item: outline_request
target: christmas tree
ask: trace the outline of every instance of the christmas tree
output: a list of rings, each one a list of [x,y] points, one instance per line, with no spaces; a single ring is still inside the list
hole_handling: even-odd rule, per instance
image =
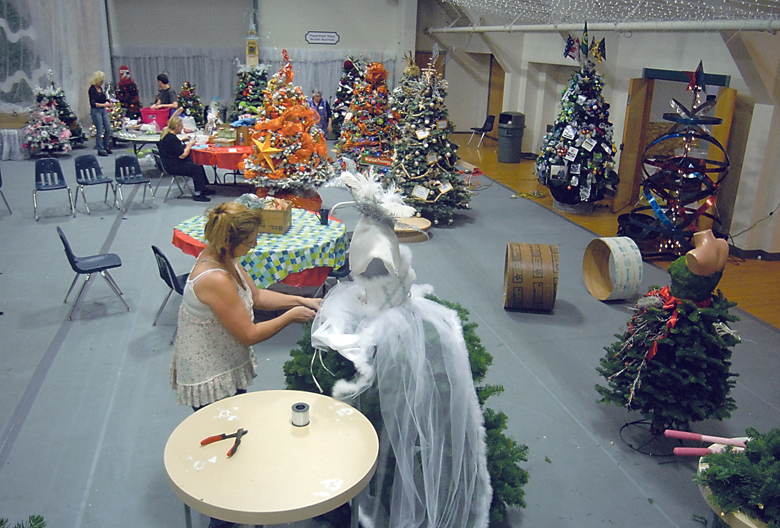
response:
[[[122,65],[119,69],[119,80],[117,86],[116,97],[121,107],[125,110],[125,114],[128,119],[136,120],[141,118],[141,105],[138,88],[131,76],[129,67]]]
[[[49,80],[50,86],[36,89],[36,102],[40,105],[53,101],[59,119],[70,130],[70,143],[76,145],[86,143],[86,138],[78,118],[67,101],[63,90],[57,86],[53,79],[53,72],[48,69],[47,74]]]
[[[355,83],[354,90],[354,98],[349,111],[345,117],[336,150],[339,155],[351,158],[357,163],[364,165],[375,164],[386,166],[391,164],[394,151],[393,145],[399,134],[397,123],[398,119],[397,114],[389,110],[389,92],[386,81],[388,74],[382,63],[372,63],[367,66],[364,78]]]
[[[179,97],[179,105],[183,110],[182,115],[190,116],[193,117],[198,128],[203,128],[206,122],[203,107],[199,97],[196,92],[195,85],[187,81],[182,85]]]
[[[70,129],[59,119],[56,101],[54,97],[45,96],[39,99],[36,107],[31,111],[25,131],[25,148],[29,148],[33,155],[59,153],[65,153],[71,151],[70,134]],[[43,91],[38,87],[37,93]]]
[[[247,65],[240,65],[237,74],[237,81],[234,104],[231,110],[229,118],[230,122],[235,121],[245,114],[250,114],[255,115],[263,106],[263,95],[267,85],[267,77],[266,66],[261,64],[253,66]]]
[[[332,129],[337,138],[340,136],[343,122],[346,115],[348,113],[354,97],[354,87],[356,82],[362,79],[365,68],[365,64],[361,61],[350,58],[344,62],[342,74],[332,107]]]
[[[689,422],[728,418],[737,405],[728,393],[735,384],[730,369],[731,348],[740,341],[737,335],[726,323],[738,320],[727,311],[736,304],[713,292],[721,277],[721,271],[705,276],[695,275],[688,269],[684,255],[670,265],[671,287],[654,288],[635,305],[633,315],[624,333],[616,336],[619,340],[605,349],[607,353],[596,370],[607,380],[607,386],[595,386],[603,402],[616,404],[641,413],[650,423],[651,433],[660,434],[667,428],[687,429]]]
[[[536,162],[536,176],[541,183],[549,187],[552,195],[560,203],[573,205],[580,203],[595,202],[602,199],[606,192],[612,192],[617,184],[617,173],[613,170],[615,149],[612,138],[613,127],[609,120],[609,104],[605,103],[602,94],[604,84],[601,76],[595,70],[595,64],[587,57],[592,56],[600,62],[607,55],[603,38],[597,45],[595,38],[589,45],[586,23],[582,43],[569,36],[564,54],[580,62],[580,69],[574,72],[562,95],[561,103],[562,109],[555,122],[553,130],[544,136],[540,154]]]
[[[111,126],[114,131],[122,130],[124,127],[124,122],[126,115],[126,110],[119,104],[113,104],[108,110]],[[112,83],[108,83],[106,90],[106,94],[109,101],[117,101],[113,88]],[[95,128],[94,125],[90,128]]]
[[[400,126],[401,136],[395,143],[395,159],[387,176],[405,196],[406,202],[435,224],[452,223],[453,210],[469,208],[470,192],[464,182],[454,173],[457,160],[456,152],[457,146],[448,140],[453,130],[444,101],[448,83],[438,75],[434,66],[436,58],[436,53],[429,66],[422,71],[411,61],[404,74],[402,85],[396,88],[391,99],[392,111],[403,117]]]
[[[283,50],[283,65],[268,83],[263,99],[263,105],[258,111],[258,120],[252,132],[254,146],[252,154],[244,159],[245,178],[254,180],[256,185],[265,189],[272,195],[281,190],[286,190],[295,193],[305,193],[317,188],[333,178],[335,174],[328,157],[325,139],[317,123],[319,116],[315,111],[309,108],[305,94],[301,88],[292,84],[293,72],[287,51]]]

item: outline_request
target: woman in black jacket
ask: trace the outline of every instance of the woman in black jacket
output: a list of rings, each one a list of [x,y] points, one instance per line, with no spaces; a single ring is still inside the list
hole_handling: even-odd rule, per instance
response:
[[[161,133],[161,138],[158,144],[158,148],[165,170],[171,174],[187,176],[193,179],[195,190],[193,200],[200,202],[210,202],[209,194],[215,194],[212,190],[205,188],[208,182],[204,168],[193,162],[190,151],[195,142],[194,136],[186,145],[176,136],[182,132],[183,126],[180,116],[174,115],[168,121]]]

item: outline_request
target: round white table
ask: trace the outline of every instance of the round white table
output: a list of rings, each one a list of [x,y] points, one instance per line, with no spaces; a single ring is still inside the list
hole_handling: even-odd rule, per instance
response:
[[[172,433],[165,447],[164,462],[172,489],[185,504],[208,516],[243,524],[281,524],[311,518],[332,510],[352,499],[365,487],[375,472],[379,445],[375,429],[366,417],[349,405],[319,394],[288,390],[275,390],[242,394],[208,405],[183,421]],[[235,433],[240,428],[247,430],[236,453],[229,459],[226,455],[234,442],[233,437],[201,447],[200,441],[212,435]],[[299,402],[309,403],[310,425],[299,427],[292,425],[292,405]]]

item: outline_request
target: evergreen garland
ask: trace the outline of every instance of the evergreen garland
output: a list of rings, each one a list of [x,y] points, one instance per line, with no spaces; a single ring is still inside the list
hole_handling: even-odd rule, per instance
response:
[[[4,518],[0,518],[0,528],[46,528],[46,523],[43,517],[38,515],[29,516],[27,521],[18,522],[12,526],[7,523],[9,523],[8,519]]]
[[[468,323],[468,311],[459,304],[451,303],[431,295],[427,298],[456,311],[462,322],[463,335],[468,351],[470,364],[476,392],[483,414],[486,433],[487,461],[493,493],[490,509],[490,523],[503,522],[508,506],[525,507],[523,486],[528,482],[529,474],[518,465],[527,460],[527,447],[504,435],[508,418],[503,412],[497,412],[484,406],[485,400],[503,391],[503,387],[498,385],[480,385],[486,375],[493,358],[482,345],[475,331],[477,323]],[[335,351],[330,350],[320,354],[311,346],[311,322],[304,325],[303,337],[297,342],[300,348],[290,351],[291,359],[284,363],[284,371],[287,389],[331,394],[333,386],[338,379],[352,379],[356,373],[352,363]],[[379,403],[371,393],[361,400],[361,411],[375,424],[380,420]],[[390,485],[385,488],[389,494]]]
[[[775,428],[763,435],[753,428],[747,428],[746,433],[749,439],[743,452],[729,445],[720,453],[708,455],[701,461],[709,466],[693,478],[698,485],[708,487],[712,494],[712,502],[726,513],[740,511],[756,519],[763,521],[773,528],[780,528],[780,429]]]

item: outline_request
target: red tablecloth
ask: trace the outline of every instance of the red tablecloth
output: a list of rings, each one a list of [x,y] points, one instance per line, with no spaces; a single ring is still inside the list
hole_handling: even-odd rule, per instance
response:
[[[291,273],[284,279],[281,282],[289,286],[296,287],[304,287],[308,286],[317,287],[322,286],[329,274],[332,268],[328,267],[318,267],[305,270],[298,273]],[[172,243],[186,254],[190,255],[197,258],[201,252],[206,246],[206,244],[174,228],[174,233]]]
[[[233,171],[237,171],[241,161],[246,154],[252,153],[252,146],[244,146],[222,147],[210,146],[205,149],[192,149],[191,153],[194,163],[206,166],[214,166],[223,169]]]

